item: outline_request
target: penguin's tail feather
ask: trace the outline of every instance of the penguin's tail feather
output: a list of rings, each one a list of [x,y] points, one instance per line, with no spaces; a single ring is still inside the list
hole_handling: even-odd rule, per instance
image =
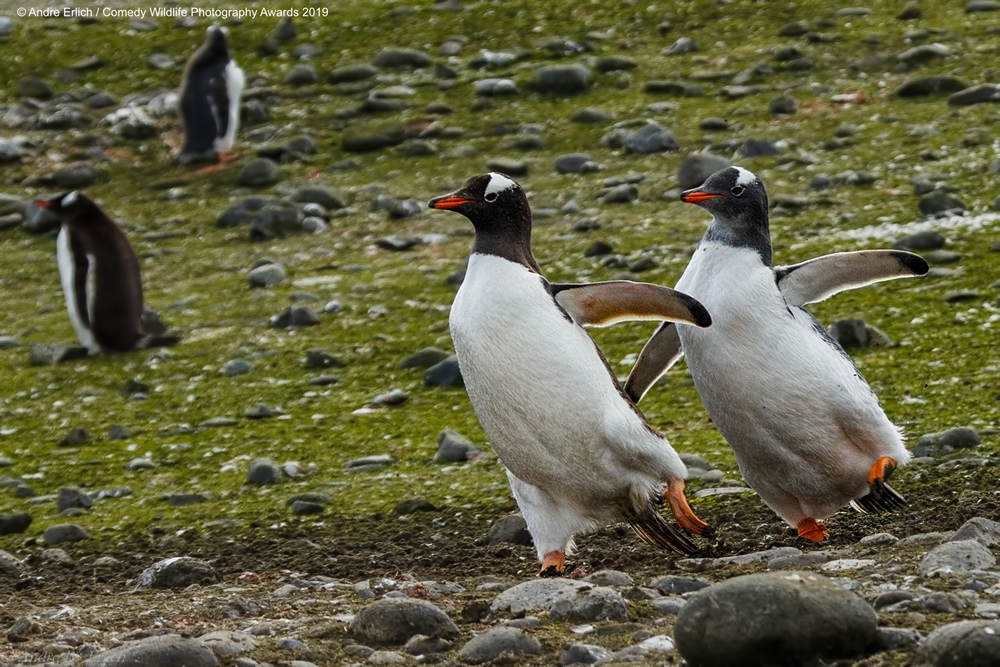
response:
[[[626,512],[625,519],[637,536],[649,545],[681,554],[688,555],[695,553],[697,548],[683,533],[680,529],[669,522],[650,505],[640,511],[630,510]]]
[[[138,349],[146,349],[160,347],[168,347],[176,345],[180,342],[180,337],[176,335],[169,335],[161,334],[159,335],[147,335],[141,339],[138,345]]]
[[[877,479],[867,494],[851,501],[851,506],[856,510],[863,513],[872,513],[877,514],[888,513],[903,507],[907,504],[905,498],[886,483]]]

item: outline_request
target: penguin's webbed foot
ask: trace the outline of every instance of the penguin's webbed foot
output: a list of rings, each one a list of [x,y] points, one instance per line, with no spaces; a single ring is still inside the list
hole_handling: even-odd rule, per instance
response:
[[[683,479],[675,479],[670,482],[663,496],[669,505],[673,516],[678,525],[688,533],[696,535],[701,535],[709,525],[698,518],[690,507],[684,494],[685,483]]]
[[[555,577],[563,575],[565,568],[565,553],[556,551],[552,551],[544,555],[540,570],[537,576],[542,577]]]
[[[894,471],[899,465],[894,458],[884,456],[878,459],[872,466],[869,471],[868,478],[868,483],[873,486],[879,483],[884,484],[891,476]]]
[[[806,518],[799,522],[797,526],[798,535],[803,538],[816,542],[821,542],[829,537],[829,532],[823,523],[811,518]]]

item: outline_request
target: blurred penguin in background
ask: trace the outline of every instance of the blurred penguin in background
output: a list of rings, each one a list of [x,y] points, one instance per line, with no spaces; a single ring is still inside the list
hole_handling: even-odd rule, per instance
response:
[[[225,27],[214,25],[208,29],[205,42],[190,58],[185,69],[180,91],[179,109],[184,131],[184,143],[177,161],[182,164],[229,162],[239,123],[241,97],[245,81],[244,74],[230,54],[228,46],[228,31]]]

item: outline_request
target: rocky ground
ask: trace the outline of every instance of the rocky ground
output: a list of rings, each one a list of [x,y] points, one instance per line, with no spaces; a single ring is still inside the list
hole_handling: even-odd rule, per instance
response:
[[[259,16],[229,22],[233,53],[248,75],[236,164],[211,174],[170,164],[182,136],[173,105],[184,64],[211,18],[19,18],[10,2],[0,7],[0,263],[0,366],[0,664],[177,665],[483,663],[814,664],[997,664],[1000,608],[1000,467],[1000,270],[999,173],[1000,5],[991,0],[951,3],[613,3],[525,2],[343,2],[286,20]],[[929,276],[844,293],[811,308],[847,348],[917,457],[892,480],[910,505],[889,517],[843,512],[828,520],[832,539],[821,547],[801,541],[745,486],[727,446],[705,415],[683,363],[651,389],[642,410],[686,457],[692,506],[714,529],[690,559],[654,551],[617,526],[579,537],[571,578],[542,581],[504,476],[469,406],[447,332],[447,316],[471,241],[471,227],[457,216],[427,211],[425,201],[490,168],[524,184],[535,214],[534,252],[554,282],[629,278],[673,285],[708,222],[703,211],[677,202],[678,193],[730,162],[752,169],[768,187],[776,263],[795,263],[827,252],[895,246],[919,251],[933,265]],[[123,226],[141,258],[147,302],[182,340],[177,347],[81,359],[65,312],[54,257],[54,222],[31,199],[67,189],[83,189]],[[625,376],[652,327],[633,323],[592,332],[617,373]]]

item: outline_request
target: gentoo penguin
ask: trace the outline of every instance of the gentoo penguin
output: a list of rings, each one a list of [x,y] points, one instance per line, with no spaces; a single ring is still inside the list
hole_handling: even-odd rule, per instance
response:
[[[228,47],[228,29],[214,24],[208,29],[205,43],[190,57],[184,72],[180,93],[180,115],[184,130],[184,143],[177,161],[181,164],[200,162],[217,162],[220,156],[233,148],[240,118],[240,101],[245,81],[244,74],[230,54]]]
[[[92,355],[104,351],[125,351],[141,348],[175,344],[178,340],[176,336],[148,335],[144,328],[144,315],[142,285],[138,260],[123,232],[95,203],[85,196],[74,191],[52,199],[35,200],[37,205],[53,212],[60,218],[62,226],[57,238],[57,259],[69,317],[80,342]]]
[[[923,258],[909,252],[877,250],[831,254],[791,266],[773,268],[767,197],[762,181],[745,169],[731,166],[712,175],[701,187],[683,192],[682,201],[699,205],[715,216],[676,288],[697,298],[712,312],[713,326],[706,330],[664,324],[645,345],[624,389],[636,403],[683,352],[704,406],[718,429],[732,447],[743,477],[762,499],[804,538],[819,542],[829,535],[822,521],[850,502],[857,509],[879,512],[894,509],[905,501],[885,482],[894,469],[910,460],[898,428],[888,420],[876,396],[842,348],[803,306],[842,291],[884,280],[921,275],[929,270]]]
[[[465,277],[450,311],[450,330],[467,391],[477,415],[494,448],[505,465],[511,487],[536,547],[543,575],[561,574],[575,533],[611,523],[627,522],[641,538],[652,545],[689,554],[694,548],[685,536],[657,512],[657,505],[666,499],[678,524],[689,533],[700,534],[706,525],[691,511],[683,492],[687,469],[664,436],[652,428],[622,390],[600,351],[581,325],[604,325],[627,319],[659,319],[708,326],[712,319],[697,301],[672,290],[648,284],[623,281],[588,284],[551,284],[545,280],[531,250],[531,213],[525,193],[517,183],[504,175],[492,173],[471,178],[459,191],[430,200],[429,207],[456,211],[466,216],[475,226],[475,238]],[[665,493],[660,486],[662,480],[669,484]]]

